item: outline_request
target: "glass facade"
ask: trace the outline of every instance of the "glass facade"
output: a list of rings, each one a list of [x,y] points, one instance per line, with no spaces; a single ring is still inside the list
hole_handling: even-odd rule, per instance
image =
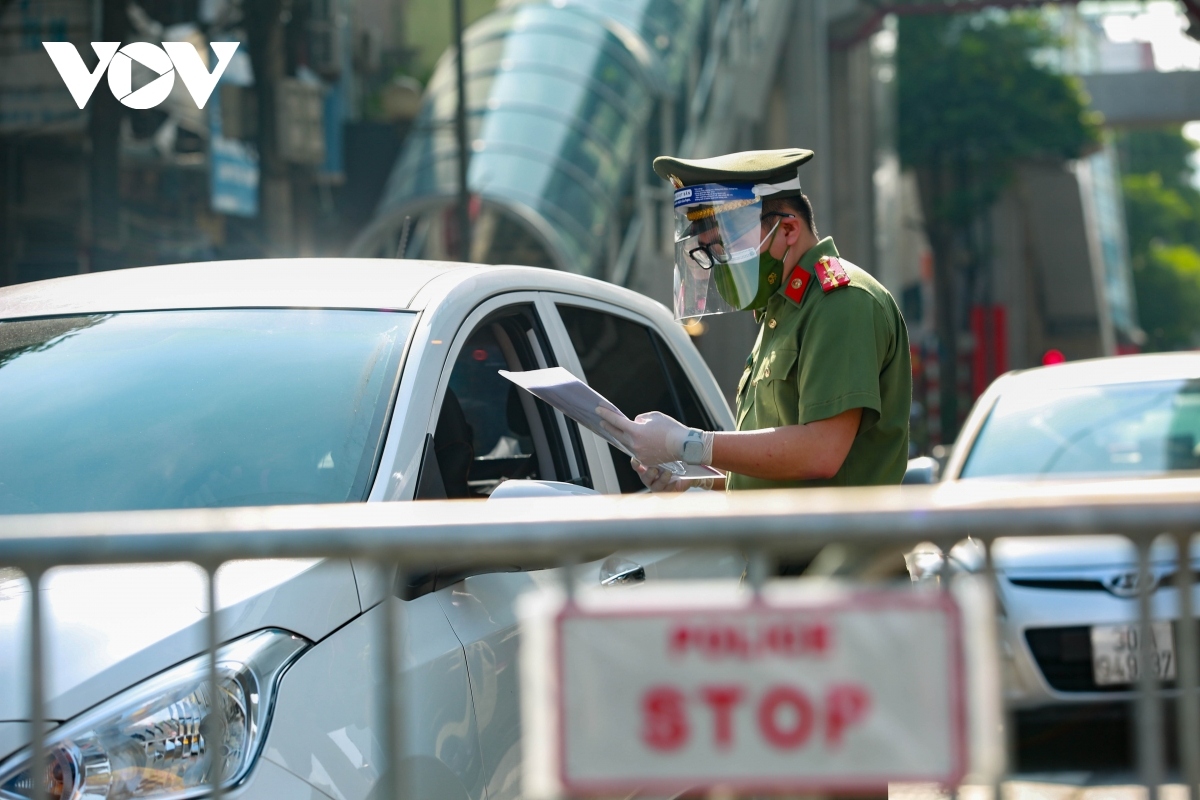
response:
[[[1123,341],[1135,341],[1138,323],[1132,285],[1132,275],[1128,253],[1118,158],[1110,141],[1103,149],[1088,157],[1095,214],[1096,235],[1099,242],[1103,270],[1105,295],[1114,327],[1122,334]]]
[[[512,2],[478,21],[464,33],[468,134],[471,141],[468,185],[473,198],[471,260],[486,263],[519,263],[557,268],[603,278],[616,231],[623,231],[628,220],[632,179],[645,156],[637,145],[661,97],[680,97],[687,86],[689,59],[705,22],[707,3],[684,0],[592,0],[572,3]],[[457,193],[456,93],[455,52],[451,49],[442,57],[429,84],[417,124],[393,170],[373,229],[359,249],[365,255],[397,255],[405,218],[410,220],[403,254],[410,258],[456,258],[458,240],[453,208]]]

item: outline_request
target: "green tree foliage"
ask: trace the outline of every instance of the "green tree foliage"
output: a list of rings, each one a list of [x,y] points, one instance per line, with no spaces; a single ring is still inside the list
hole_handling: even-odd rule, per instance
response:
[[[1167,246],[1155,244],[1142,263],[1134,269],[1134,282],[1141,323],[1147,334],[1146,349],[1154,351],[1182,350],[1200,347],[1200,251],[1188,245]]]
[[[1181,126],[1166,129],[1129,131],[1119,137],[1118,146],[1125,175],[1123,182],[1127,227],[1140,324],[1147,334],[1146,350],[1161,351],[1200,347],[1200,193],[1190,182],[1192,171],[1189,160],[1198,147],[1183,136]]]
[[[1197,212],[1200,205],[1191,195],[1195,192],[1186,192],[1164,186],[1161,174],[1155,173],[1126,175],[1122,182],[1130,250],[1135,259],[1143,260],[1155,243],[1200,242]]]
[[[1019,159],[1039,157],[1073,159],[1100,140],[1098,122],[1088,108],[1078,79],[1053,72],[1035,62],[1035,54],[1057,44],[1038,15],[1029,13],[967,15],[901,17],[897,57],[899,113],[898,145],[902,163],[926,175],[932,197],[924,198],[930,223],[958,227],[972,222],[996,201]]]
[[[403,10],[406,45],[411,56],[404,72],[415,77],[423,84],[427,84],[441,55],[453,44],[453,4],[448,0],[410,0],[397,6]],[[465,25],[470,25],[496,8],[497,0],[464,0],[464,13]]]
[[[973,282],[987,260],[986,246],[973,231],[1007,185],[1018,161],[1033,158],[1074,159],[1100,141],[1099,122],[1088,109],[1079,79],[1057,73],[1040,63],[1037,56],[1058,44],[1037,13],[993,11],[970,15],[901,16],[897,51],[898,143],[902,163],[916,172],[928,239],[933,250],[937,327],[941,346],[942,430],[952,436],[957,429],[956,357],[957,337],[965,316],[955,300],[973,295]]]
[[[1198,147],[1183,135],[1181,125],[1158,129],[1140,129],[1128,131],[1118,137],[1118,147],[1121,157],[1123,171],[1129,174],[1158,174],[1164,185],[1172,189],[1183,190],[1196,197],[1196,191],[1190,182],[1192,173],[1189,160]]]

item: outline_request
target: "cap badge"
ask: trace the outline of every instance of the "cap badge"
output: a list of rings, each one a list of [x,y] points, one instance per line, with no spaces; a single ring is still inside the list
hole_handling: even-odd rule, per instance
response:
[[[777,279],[776,274],[772,272],[768,275],[767,280],[770,285],[774,285]]]
[[[825,256],[816,263],[814,271],[821,285],[822,291],[826,293],[850,284],[850,279],[839,259],[835,257]]]

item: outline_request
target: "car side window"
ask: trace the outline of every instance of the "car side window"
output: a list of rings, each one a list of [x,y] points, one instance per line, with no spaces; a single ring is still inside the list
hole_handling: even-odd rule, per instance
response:
[[[579,465],[584,463],[577,445],[577,433],[547,405],[499,375],[497,370],[522,371],[551,365],[545,340],[531,305],[509,307],[488,317],[473,330],[454,359],[435,429],[428,442],[416,498],[425,499],[487,497],[498,484],[508,479],[536,479],[590,483]]]
[[[712,431],[713,425],[686,373],[661,337],[649,327],[629,319],[594,309],[562,304],[557,307],[578,356],[588,384],[610,400],[629,418],[654,410],[668,414],[692,427]],[[625,454],[609,446],[622,493],[641,491],[643,486]]]

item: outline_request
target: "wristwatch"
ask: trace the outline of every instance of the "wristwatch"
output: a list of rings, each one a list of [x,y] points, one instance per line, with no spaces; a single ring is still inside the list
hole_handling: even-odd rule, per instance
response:
[[[701,431],[693,428],[688,431],[682,447],[683,461],[690,464],[701,464],[703,460],[704,448],[703,437]]]

